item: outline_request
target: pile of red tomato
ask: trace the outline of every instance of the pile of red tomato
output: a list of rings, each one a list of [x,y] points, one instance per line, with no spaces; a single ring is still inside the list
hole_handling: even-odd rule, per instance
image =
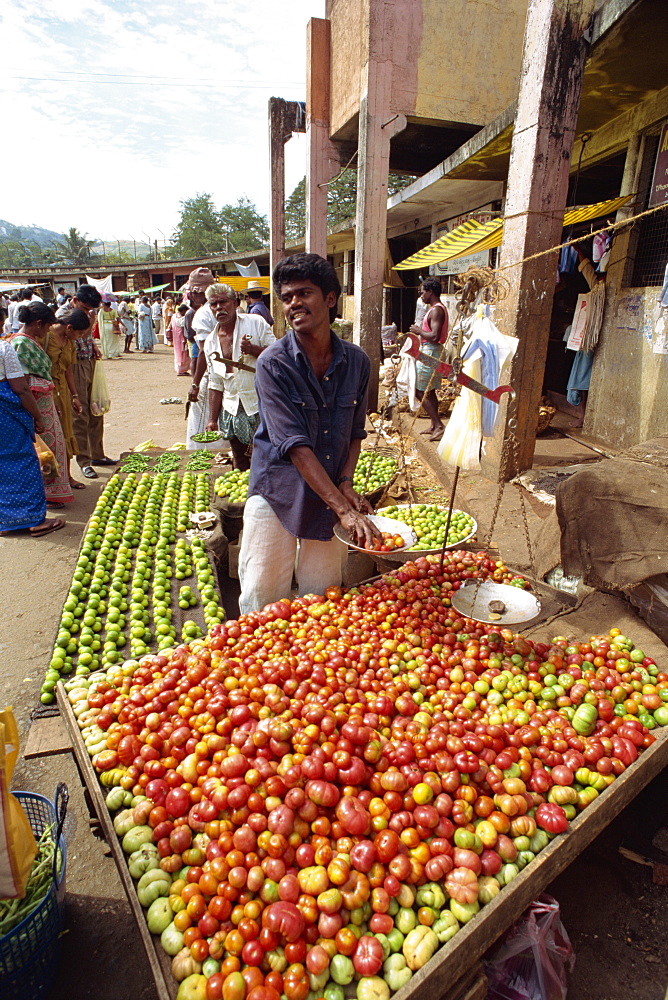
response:
[[[99,772],[116,768],[122,788],[149,799],[141,813],[160,857],[159,868],[173,876],[168,898],[175,930],[181,935],[192,994],[214,1000],[307,1000],[308,996],[343,1000],[345,986],[356,980],[359,1000],[385,1000],[510,881],[655,739],[639,717],[664,700],[668,679],[649,658],[630,660],[617,633],[576,644],[563,639],[540,643],[460,617],[447,597],[467,577],[500,572],[487,555],[450,552],[440,573],[438,557],[420,558],[359,589],[281,602],[213,628],[208,638],[145,658],[96,686],[97,723],[107,734],[107,749],[94,760]]]

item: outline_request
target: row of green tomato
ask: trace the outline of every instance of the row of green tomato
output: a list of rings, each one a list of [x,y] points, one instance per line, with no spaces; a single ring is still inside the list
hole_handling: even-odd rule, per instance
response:
[[[398,464],[395,458],[378,454],[374,452],[365,451],[360,454],[353,477],[353,487],[359,494],[369,494],[389,484],[396,475]],[[247,500],[250,471],[232,470],[217,479],[214,485],[214,490],[218,496],[227,498],[232,503],[243,503]]]
[[[214,574],[201,539],[194,538],[191,547],[185,539],[176,539],[176,532],[188,523],[189,513],[209,508],[210,484],[207,474],[185,473],[182,480],[175,474],[113,476],[100,496],[86,529],[64,607],[51,659],[41,690],[41,701],[47,705],[53,701],[56,682],[75,668],[79,676],[122,661],[129,640],[129,654],[134,657],[150,652],[153,643],[161,650],[202,635],[202,629],[192,620],[185,623],[179,637],[172,623],[171,579],[174,565],[176,578],[181,581],[196,572],[206,629],[224,620],[224,612],[215,585]]]

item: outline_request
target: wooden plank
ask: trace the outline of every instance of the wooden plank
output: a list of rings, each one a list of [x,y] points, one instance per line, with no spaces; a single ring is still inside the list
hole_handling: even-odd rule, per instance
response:
[[[59,682],[56,689],[57,699],[61,714],[71,739],[73,750],[78,767],[90,796],[106,840],[116,864],[119,875],[140,934],[153,975],[159,1000],[174,1000],[178,984],[172,979],[170,984],[173,988],[169,988],[165,970],[159,960],[157,952],[163,950],[157,947],[148,929],[144,912],[138,900],[134,884],[128,870],[125,856],[109,815],[98,779],[87,752],[63,685]]]
[[[72,752],[73,747],[71,740],[61,717],[56,716],[35,720],[30,727],[24,753],[24,759],[30,759],[57,754]]]
[[[439,997],[452,986],[522,914],[527,907],[602,831],[668,763],[668,731],[664,730],[653,745],[647,750],[591,805],[572,822],[568,832],[557,837],[505,888],[421,969],[413,977],[408,984],[394,995],[393,1000],[411,1000],[415,994]]]

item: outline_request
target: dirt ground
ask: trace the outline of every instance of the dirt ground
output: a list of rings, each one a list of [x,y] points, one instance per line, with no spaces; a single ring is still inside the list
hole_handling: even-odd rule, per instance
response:
[[[558,898],[577,958],[568,994],[569,1000],[665,1000],[668,975],[668,944],[664,919],[668,889],[653,885],[651,869],[627,860],[617,853],[621,842],[639,851],[665,819],[666,779],[662,774],[647,789],[548,890]],[[114,1000],[131,995],[135,1000],[153,1000],[157,992],[116,870],[103,842],[95,835],[77,769],[69,753],[18,763],[13,786],[52,796],[58,781],[65,780],[71,793],[67,824],[67,928],[62,941],[62,961],[50,1000]],[[37,540],[26,537],[0,539],[0,578],[2,582],[0,702],[14,706],[25,741],[75,560],[82,531],[109,472],[100,469],[100,479],[87,484],[64,513],[69,524],[61,531]],[[185,440],[184,405],[160,405],[162,397],[179,396],[185,401],[190,380],[174,374],[171,350],[161,344],[154,355],[131,354],[104,364],[111,391],[112,409],[105,421],[105,450],[112,457],[151,437],[160,448]],[[586,635],[617,625],[666,664],[668,652],[624,602],[607,595],[595,595],[573,616],[557,620],[540,635]],[[501,505],[493,540],[508,563],[519,569],[530,569],[517,491],[508,488]],[[414,485],[425,502],[449,496],[449,477],[424,437],[414,450]],[[485,539],[497,488],[478,475],[463,475],[457,500],[479,521],[479,539]],[[560,436],[538,440],[535,465],[543,467],[597,459],[591,450]],[[529,531],[534,538],[544,522],[529,508]],[[421,467],[426,461],[438,471],[436,476]]]

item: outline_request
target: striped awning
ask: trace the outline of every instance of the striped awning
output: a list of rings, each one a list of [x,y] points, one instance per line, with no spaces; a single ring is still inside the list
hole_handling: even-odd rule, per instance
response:
[[[431,265],[461,254],[468,253],[468,248],[497,229],[501,228],[503,220],[498,218],[483,224],[473,220],[465,222],[451,231],[443,235],[431,244],[417,252],[395,266],[396,270],[417,268]]]
[[[503,238],[503,218],[498,218],[482,225],[473,221],[465,223],[394,267],[398,269],[416,268],[480,252],[500,246]],[[611,215],[636,196],[632,194],[589,205],[566,209],[563,222],[565,228],[576,224]]]

